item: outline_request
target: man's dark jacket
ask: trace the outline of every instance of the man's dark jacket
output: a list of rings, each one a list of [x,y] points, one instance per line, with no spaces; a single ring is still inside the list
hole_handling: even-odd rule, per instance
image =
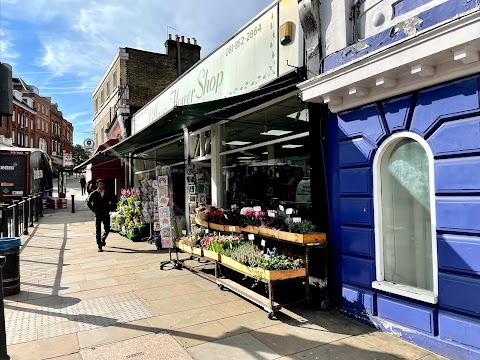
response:
[[[91,211],[92,211],[96,214],[101,215],[106,215],[110,211],[114,211],[116,208],[116,202],[114,197],[111,192],[106,189],[104,190],[104,194],[103,199],[98,189],[90,194],[87,200],[87,204]]]

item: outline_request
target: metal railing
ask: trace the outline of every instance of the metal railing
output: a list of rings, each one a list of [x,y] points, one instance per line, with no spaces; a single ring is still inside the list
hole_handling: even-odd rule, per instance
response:
[[[43,217],[42,194],[36,194],[23,197],[21,201],[15,200],[13,204],[9,205],[0,205],[0,235],[3,237],[18,237],[22,235],[29,235],[28,228],[33,227],[33,223],[38,221],[39,217]]]

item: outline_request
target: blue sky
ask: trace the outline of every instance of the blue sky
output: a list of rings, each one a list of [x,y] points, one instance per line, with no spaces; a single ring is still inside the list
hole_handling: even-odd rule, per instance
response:
[[[258,13],[270,4],[273,0],[139,0],[96,1],[92,0],[0,0],[0,61],[12,64],[13,76],[23,78],[27,83],[39,87],[41,96],[50,96],[57,103],[65,118],[74,124],[74,144],[83,143],[84,139],[92,136],[87,132],[92,131],[92,105],[91,94],[103,75],[119,47],[129,47],[164,53],[168,25],[178,30],[169,30],[173,35],[177,33],[186,37],[195,37],[202,48],[201,53],[202,58],[231,36]]]

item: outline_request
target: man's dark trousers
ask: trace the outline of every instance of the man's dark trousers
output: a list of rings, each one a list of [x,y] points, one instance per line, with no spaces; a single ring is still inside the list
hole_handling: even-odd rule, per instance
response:
[[[102,213],[97,213],[95,214],[96,236],[96,241],[99,248],[103,246],[105,246],[104,243],[110,231],[110,217],[109,213],[101,212]],[[104,232],[103,237],[101,234],[101,226],[103,222]]]

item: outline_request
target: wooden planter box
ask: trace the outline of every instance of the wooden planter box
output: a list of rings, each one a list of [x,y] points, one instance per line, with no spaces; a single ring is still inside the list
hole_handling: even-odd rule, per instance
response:
[[[259,232],[259,227],[253,226],[245,226],[240,228],[242,232],[245,232],[254,234],[258,234]]]
[[[196,224],[201,226],[209,228],[208,227],[208,222],[200,219],[201,218],[195,217],[195,222]]]
[[[224,230],[225,232],[236,233],[240,233],[241,231],[240,227],[239,226],[229,225],[224,225]]]
[[[211,250],[209,250],[203,249],[203,257],[210,259],[214,261],[220,261],[221,255],[218,253]]]
[[[200,248],[193,247],[193,248],[184,244],[180,242],[176,242],[176,247],[180,249],[185,252],[195,254],[199,256],[203,256],[203,250]]]
[[[209,228],[215,230],[220,231],[224,231],[224,225],[217,224],[213,223],[209,223]]]
[[[273,238],[278,238],[279,232],[279,230],[270,228],[260,227],[259,230],[259,234],[262,235]]]
[[[289,241],[296,243],[321,243],[326,242],[326,234],[324,233],[301,234],[287,232],[283,231],[279,231],[278,234],[278,239]]]
[[[271,271],[258,268],[252,268],[235,261],[230,258],[225,256],[221,256],[220,263],[227,265],[235,270],[244,274],[251,277],[264,279],[269,281],[272,280],[282,280],[295,278],[302,277],[306,277],[306,269],[304,268],[288,270],[275,270]]]

